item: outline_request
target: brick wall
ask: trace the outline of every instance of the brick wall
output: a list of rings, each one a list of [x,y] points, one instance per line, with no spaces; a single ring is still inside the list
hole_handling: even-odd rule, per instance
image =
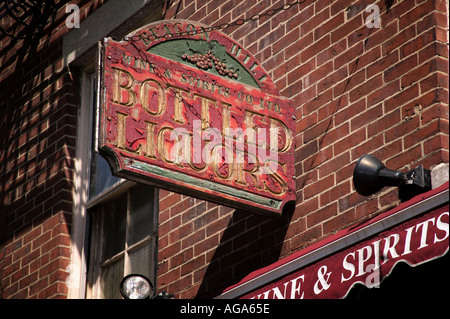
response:
[[[283,95],[294,99],[297,108],[296,143],[296,176],[297,204],[294,212],[277,220],[227,208],[166,191],[160,192],[160,224],[158,288],[182,298],[205,297],[237,281],[251,271],[273,262],[332,234],[338,230],[367,219],[399,203],[396,188],[387,188],[368,198],[356,194],[352,182],[352,174],[355,162],[362,154],[371,153],[381,159],[389,168],[404,171],[421,164],[428,168],[448,160],[448,51],[446,1],[331,1],[307,1],[275,15],[222,30],[246,48],[262,63]],[[280,6],[280,1],[182,1],[173,3],[166,16],[197,21],[210,25],[217,25],[252,16]],[[379,5],[381,28],[367,28],[366,21],[373,22],[365,8],[372,3]]]
[[[68,31],[65,25],[66,13],[63,1],[47,1],[41,11],[41,15],[31,13],[25,21],[29,28],[6,15],[1,21],[1,25],[11,36],[0,33],[0,203],[0,298],[66,298],[68,289],[65,283],[70,256],[71,240],[70,236],[73,205],[73,177],[75,154],[79,91],[78,75],[67,72],[62,57],[62,36]],[[80,18],[82,19],[100,5],[102,1],[71,1],[80,4]],[[19,17],[24,17],[22,12]]]
[[[221,206],[167,191],[160,191],[158,291],[165,290],[179,298],[207,297],[234,283],[251,271],[273,262],[328,236],[336,231],[367,219],[399,203],[395,188],[387,188],[368,198],[357,195],[352,184],[352,172],[356,160],[365,153],[373,153],[390,168],[405,171],[420,163],[429,168],[442,162],[448,163],[448,5],[446,1],[392,0],[374,1],[326,0],[308,0],[278,14],[222,30],[246,47],[262,64],[283,95],[294,99],[296,108],[296,176],[297,202],[295,211],[280,218],[271,218]],[[54,298],[67,296],[66,276],[69,259],[76,126],[80,76],[62,67],[61,37],[68,32],[64,25],[66,15],[61,3],[57,2],[54,12],[47,12],[50,23],[32,31],[32,36],[23,40],[0,35],[0,298]],[[228,0],[200,1],[172,1],[165,15],[215,25],[250,17],[279,6],[281,1],[232,1]],[[364,10],[373,2],[380,7],[381,28],[369,28],[364,24],[370,13]],[[69,1],[80,5],[82,20],[105,1]],[[21,27],[10,20],[3,25],[17,34]]]

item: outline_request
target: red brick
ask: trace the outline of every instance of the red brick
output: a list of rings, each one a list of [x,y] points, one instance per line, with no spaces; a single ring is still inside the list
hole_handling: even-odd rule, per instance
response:
[[[315,69],[316,65],[315,61],[316,60],[312,59],[307,62],[302,64],[298,67],[293,69],[293,70],[287,66],[292,65],[292,62],[296,63],[296,59],[290,63],[286,63],[286,70],[288,74],[287,81],[288,79],[288,84],[290,84],[296,82],[301,78],[305,78],[306,74],[310,73],[311,71]]]
[[[417,128],[419,124],[419,120],[416,116],[405,120],[388,130],[384,133],[386,141],[390,142],[407,134],[408,134]]]
[[[398,20],[400,16],[402,16],[409,11],[416,5],[415,2],[407,1],[399,1],[393,3],[388,12],[382,13],[381,17],[383,25],[392,24],[390,23],[395,22],[395,24],[398,24]]]
[[[413,166],[423,155],[422,152],[421,147],[422,146],[418,145],[408,150],[408,152],[404,152],[393,158],[385,162],[386,167],[390,167],[393,169],[400,169],[405,167],[409,167],[409,165]]]
[[[332,160],[328,161],[322,165],[319,169],[319,178],[321,179],[327,176],[336,172],[341,168],[349,163],[350,163],[350,156],[349,152],[347,152],[343,154],[332,159]]]
[[[310,86],[312,87],[306,88],[304,87],[303,91],[294,97],[293,98],[295,105],[300,105],[311,99],[315,98],[317,95],[317,90],[315,86]]]
[[[412,101],[418,96],[419,92],[419,87],[416,83],[416,85],[410,86],[410,87],[403,90],[389,98],[384,101],[385,111],[385,112],[389,112],[394,109],[397,108],[410,101]]]
[[[365,19],[363,24],[362,24],[356,29],[347,36],[347,39],[348,47],[351,47],[355,45],[364,47],[364,50],[369,51],[370,48],[365,45],[370,41],[373,30],[379,30],[375,28],[368,28],[365,24]]]
[[[434,71],[435,71],[436,67],[435,61],[432,60],[427,63],[416,68],[411,71],[403,76],[402,75],[401,82],[401,87],[404,88],[409,86],[412,84],[417,82],[422,79],[426,77]]]
[[[361,53],[362,48],[358,45],[356,45],[352,47],[349,47],[340,54],[337,55],[334,60],[334,69],[338,69],[347,64],[354,59],[356,59]],[[345,38],[336,43],[340,43],[343,41],[347,42]],[[333,44],[337,42],[332,42]],[[327,53],[325,51],[323,54]]]
[[[348,21],[339,28],[335,30],[331,33],[331,42],[334,43],[338,42],[341,39],[345,37],[353,32],[363,26],[363,22],[362,15],[359,15],[355,17]]]
[[[171,194],[167,196],[163,199],[159,201],[160,209],[160,210],[164,210],[180,202],[181,200],[181,195],[177,193],[171,193]]]
[[[433,74],[432,74],[426,78],[420,81],[420,88],[421,92],[427,92],[431,90],[436,90],[436,88],[443,87],[448,87],[448,78],[446,75],[439,73],[435,73]]]
[[[191,248],[189,249],[185,249],[183,250],[178,254],[170,258],[169,262],[170,266],[172,269],[177,267],[192,259],[193,257],[193,249]]]
[[[406,43],[411,39],[415,38],[416,34],[414,26],[411,26],[397,34],[392,37],[384,43],[383,42],[382,48],[382,52],[383,56],[388,54],[392,52],[399,47]]]
[[[444,141],[447,138],[442,135],[438,135],[431,138],[424,143],[424,153],[427,154],[431,154],[443,148],[445,148],[445,144],[449,145],[448,144],[448,140],[446,144]],[[448,128],[448,123],[446,123],[446,124]]]
[[[309,228],[304,232],[296,236],[291,239],[291,246],[293,251],[303,248],[307,245],[318,240],[322,237],[322,228],[321,224],[311,228]]]
[[[430,30],[420,35],[403,45],[400,49],[400,55],[401,59],[417,52],[431,43],[435,40],[435,34],[433,29]]]
[[[344,139],[337,142],[333,145],[335,154],[341,154],[347,150],[348,150],[364,141],[366,139],[365,128],[352,132],[349,136]]]
[[[374,152],[372,153],[375,157],[384,159],[391,158],[397,155],[403,151],[403,145],[402,140],[398,139],[391,142],[392,141],[386,141],[385,146]]]
[[[320,65],[321,65],[326,62],[332,60],[336,57],[340,55],[342,53],[347,49],[347,43],[346,39],[342,39],[340,42],[336,43],[335,44],[331,43],[330,47],[318,54],[316,58],[318,67]],[[334,66],[334,70],[338,69],[338,68],[335,64]]]
[[[181,251],[181,243],[179,242],[177,242],[172,245],[159,250],[158,257],[161,260],[163,260],[175,255]]]
[[[300,58],[298,55],[290,60],[283,63],[277,67],[275,69],[273,73],[274,75],[274,77],[278,78],[283,76],[287,74],[292,68],[292,65],[300,64]]]
[[[304,113],[309,114],[324,104],[330,102],[332,99],[332,90],[327,90],[313,99],[306,103],[303,107]]]
[[[428,123],[437,119],[447,120],[448,122],[448,105],[442,104],[435,104],[421,110],[421,121],[422,125],[424,125]]]
[[[318,24],[318,26],[314,31],[314,38],[315,40],[319,39],[326,34],[330,32],[343,24],[345,20],[344,16],[344,12],[341,12],[326,22],[321,24]],[[327,12],[323,13],[321,14],[327,14]]]
[[[336,182],[337,184],[350,178],[354,175],[353,174],[354,166],[352,162],[351,164],[344,166],[338,170],[337,169],[336,176]]]
[[[344,80],[348,77],[347,68],[348,67],[343,67],[335,72],[331,73],[332,67],[331,61],[330,63],[324,64],[323,67],[327,67],[328,71],[328,76],[321,76],[322,80],[317,84],[318,88],[318,92],[320,93],[335,85],[335,84],[340,82]],[[312,77],[313,75],[314,71],[311,75]],[[312,81],[311,78],[310,81]]]
[[[308,60],[329,47],[331,43],[330,40],[330,36],[326,36],[321,39],[320,40],[315,42],[307,48],[302,50],[301,53],[301,59],[302,63],[306,62]]]
[[[415,7],[415,8],[399,18],[399,26],[400,30],[401,30],[412,24],[416,21],[418,21],[430,12],[434,10],[434,6],[435,6],[434,2],[426,1],[420,5]]]
[[[312,140],[320,137],[324,134],[330,129],[331,125],[330,120],[325,120],[308,129],[304,132],[304,143],[306,143]]]
[[[336,13],[337,14],[342,11],[345,12],[344,10],[346,10],[353,1],[351,0],[340,0],[342,1],[337,1],[332,3],[331,8],[331,14],[333,17]]]
[[[368,200],[364,197],[355,192],[353,192],[348,195],[341,198],[338,202],[339,208],[339,212],[344,212],[349,210],[353,210],[360,204]]]
[[[302,35],[310,32],[314,30],[318,26],[325,21],[330,17],[329,10],[324,10],[319,13],[320,14],[315,14],[312,18],[301,24],[301,31]]]
[[[378,205],[378,201],[375,197],[375,199],[370,200],[362,204],[357,206],[355,210],[355,216],[356,220],[365,219],[367,219],[372,214],[376,213],[379,209]]]
[[[162,274],[158,276],[159,284],[159,285],[163,287],[166,286],[171,283],[176,281],[180,276],[180,268],[175,268],[177,269],[174,269],[169,272]]]
[[[343,94],[348,92],[353,88],[359,85],[364,82],[366,78],[365,75],[365,71],[364,69],[354,73],[350,73],[348,79],[341,82],[337,84],[333,87],[333,96],[336,97],[340,96]]]
[[[391,53],[386,55],[367,66],[367,77],[370,78],[373,76],[382,72],[389,67],[398,61],[398,53],[399,52],[395,51]]]
[[[357,87],[351,91],[350,92],[350,102],[352,102],[356,101],[372,92],[373,88],[380,88],[382,85],[382,76],[380,75],[369,80]]]
[[[382,134],[381,134],[374,136],[370,139],[366,139],[365,142],[356,147],[351,150],[351,159],[356,160],[363,155],[372,153],[376,150],[380,148],[385,144],[384,139]]]
[[[367,100],[367,106],[370,107],[376,104],[381,102],[400,91],[400,81],[394,81],[390,83],[379,88],[373,88],[374,92],[368,95]]]
[[[368,127],[368,136],[373,136],[379,134],[392,127],[399,123],[401,119],[400,111],[396,110],[378,119],[373,123],[371,123]]]
[[[300,32],[298,28],[294,28],[292,31],[288,32],[287,33],[286,35],[282,37],[277,41],[273,44],[273,52],[274,54],[278,52],[286,47],[290,45],[298,39],[300,38]]]
[[[417,141],[422,141],[426,140],[430,137],[437,134],[439,131],[439,122],[437,121],[433,121],[435,122],[431,122],[426,126],[421,128],[404,137],[404,142],[405,148],[408,148],[413,146],[417,144]]]
[[[327,78],[330,73],[332,72],[333,68],[332,61],[329,61],[329,62],[317,68],[308,75],[304,77],[303,82],[305,83],[305,87],[307,87],[314,84],[321,79]],[[327,86],[322,84],[318,89],[318,93],[322,92]]]
[[[352,209],[343,213],[338,214],[337,216],[328,221],[324,222],[323,227],[323,231],[324,235],[331,234],[337,231],[338,230],[343,228],[343,225],[348,225],[354,222],[356,218],[355,217],[355,213]]]
[[[416,163],[422,163],[427,167],[448,161],[448,74],[447,17],[445,1],[394,1],[389,8],[381,8],[381,29],[365,28],[366,6],[374,1],[329,0],[309,1],[274,15],[222,30],[249,50],[269,73],[282,95],[293,99],[296,109],[295,156],[297,203],[291,219],[276,220],[161,190],[159,208],[158,292],[164,290],[186,298],[201,297],[215,289],[220,290],[236,282],[250,272],[311,244],[336,231],[372,217],[398,203],[396,188],[386,189],[369,199],[356,193],[351,181],[354,164],[361,154],[373,153],[390,168],[406,170]],[[64,8],[57,13],[57,26],[48,41],[42,41],[32,56],[17,56],[21,48],[12,45],[1,58],[6,66],[0,73],[0,101],[15,112],[0,117],[0,138],[7,148],[0,156],[0,203],[7,206],[9,218],[0,217],[0,236],[7,230],[8,240],[0,246],[0,262],[3,267],[0,290],[4,298],[58,298],[67,296],[65,268],[69,262],[73,182],[76,142],[77,113],[80,105],[78,76],[67,72],[62,63],[60,38],[69,31],[64,26]],[[202,23],[217,25],[263,13],[280,5],[267,0],[257,2],[223,1],[183,1],[173,4],[165,17],[196,20]],[[83,19],[99,7],[100,3],[82,9]],[[14,89],[5,88],[5,80],[18,85]],[[10,45],[12,40],[3,40],[2,45]]]
[[[326,190],[330,188],[334,185],[334,176],[330,175],[324,178],[323,178],[318,181],[307,186],[303,189],[305,199],[315,196]]]
[[[330,129],[327,132],[321,139],[320,142],[322,144],[320,144],[322,148],[333,144],[337,141],[347,137],[349,134],[349,127],[348,123],[345,124],[340,126],[336,128]],[[335,154],[336,157],[339,154]]]
[[[295,151],[295,155],[296,161],[300,161],[305,159],[309,157],[317,152],[317,143],[316,141],[312,141],[312,142],[303,145]]]
[[[320,224],[322,222],[334,216],[338,213],[337,208],[337,204],[333,203],[307,216],[307,223],[308,227],[309,227]]]
[[[381,15],[382,25],[383,26],[379,29],[374,28],[370,30],[372,31],[366,39],[364,39],[364,45],[366,50],[369,50],[379,45],[382,49],[382,44],[391,38],[393,35],[398,33],[398,26],[397,21],[390,23],[386,20],[384,15]]]
[[[194,254],[197,256],[209,250],[217,247],[219,243],[218,235],[214,235],[202,241],[194,246]]]

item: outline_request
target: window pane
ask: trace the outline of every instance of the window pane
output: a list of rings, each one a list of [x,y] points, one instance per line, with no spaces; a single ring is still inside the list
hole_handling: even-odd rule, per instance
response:
[[[112,175],[111,170],[106,160],[100,155],[92,150],[91,175],[90,179],[89,198],[91,199],[119,181],[121,179]]]
[[[97,105],[96,93],[97,89],[97,85],[96,76],[94,75],[91,79],[91,95],[92,115],[92,119],[91,159],[90,181],[89,196],[90,199],[97,195],[120,180],[119,178],[112,176],[110,168],[106,160],[102,156],[95,152],[95,146],[97,119]]]
[[[127,201],[127,193],[124,193],[116,199],[105,204],[103,208],[104,224],[103,229],[103,261],[111,257],[125,249],[126,223]]]
[[[101,298],[112,299],[121,299],[120,286],[121,281],[124,276],[124,263],[123,259],[107,267],[102,267],[101,280]]]
[[[143,275],[150,279],[153,284],[153,248],[152,250],[153,244],[152,240],[149,244],[129,254],[131,268],[130,269],[130,273],[134,273]]]
[[[146,185],[139,185],[131,190],[131,198],[130,209],[131,213],[130,217],[129,246],[143,239],[152,233],[154,225],[154,217],[155,215],[153,211],[154,205],[154,188]]]

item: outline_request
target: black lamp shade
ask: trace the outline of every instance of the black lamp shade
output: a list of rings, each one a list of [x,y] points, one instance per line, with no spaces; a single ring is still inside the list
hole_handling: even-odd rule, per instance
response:
[[[398,171],[387,169],[383,163],[373,155],[365,154],[359,158],[354,169],[353,176],[353,180],[356,191],[361,195],[365,196],[369,196],[379,191],[386,186],[399,186],[404,180],[404,174]]]

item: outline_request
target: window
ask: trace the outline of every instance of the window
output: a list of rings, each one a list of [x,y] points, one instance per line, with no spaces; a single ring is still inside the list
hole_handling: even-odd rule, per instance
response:
[[[95,76],[89,76],[89,99],[92,128],[90,148],[88,155],[90,162],[89,182],[87,187],[88,199],[86,203],[87,213],[87,220],[89,224],[88,267],[86,294],[86,298],[121,298],[119,287],[121,281],[124,276],[131,273],[143,274],[155,284],[156,277],[157,249],[157,218],[158,212],[157,189],[147,185],[132,182],[112,176],[110,168],[106,160],[95,152],[95,127],[96,117],[95,96],[96,80]]]
[[[119,285],[124,276],[131,273],[137,273],[145,276],[155,283],[156,265],[156,239],[157,241],[155,210],[155,188],[144,185],[136,185],[123,192],[102,204],[96,205],[88,211],[91,218],[91,255],[89,269],[88,297],[97,298],[120,298]]]
[[[75,28],[63,36],[62,47],[64,62],[76,68],[80,67],[85,68],[81,75],[81,105],[79,109],[77,129],[77,145],[75,165],[73,200],[73,214],[71,236],[72,241],[70,263],[67,268],[68,276],[66,280],[69,298],[97,298],[115,295],[105,286],[113,284],[114,280],[108,278],[112,268],[108,268],[108,264],[101,260],[102,245],[109,246],[100,234],[108,232],[104,227],[107,219],[117,215],[123,216],[125,211],[107,214],[108,204],[119,201],[120,196],[126,198],[125,213],[131,221],[137,204],[131,204],[141,188],[146,190],[147,201],[145,206],[146,218],[153,222],[145,224],[153,229],[147,231],[147,239],[131,245],[127,237],[122,241],[127,243],[123,250],[123,272],[134,271],[135,259],[133,253],[146,245],[156,247],[156,237],[149,234],[155,234],[157,229],[157,189],[113,177],[105,160],[94,152],[93,143],[95,136],[95,102],[95,79],[92,75],[95,70],[95,62],[89,66],[89,61],[95,60],[95,43],[106,36],[120,38],[139,27],[163,18],[160,2],[155,0],[135,1],[109,0],[82,21],[79,29]],[[145,261],[148,264],[144,267],[149,274],[149,279],[155,278],[156,255],[149,255],[155,251],[149,248]],[[136,231],[129,228],[128,224],[124,235],[129,236]],[[104,288],[102,288],[100,278],[104,278]],[[122,257],[116,256],[114,261]]]

